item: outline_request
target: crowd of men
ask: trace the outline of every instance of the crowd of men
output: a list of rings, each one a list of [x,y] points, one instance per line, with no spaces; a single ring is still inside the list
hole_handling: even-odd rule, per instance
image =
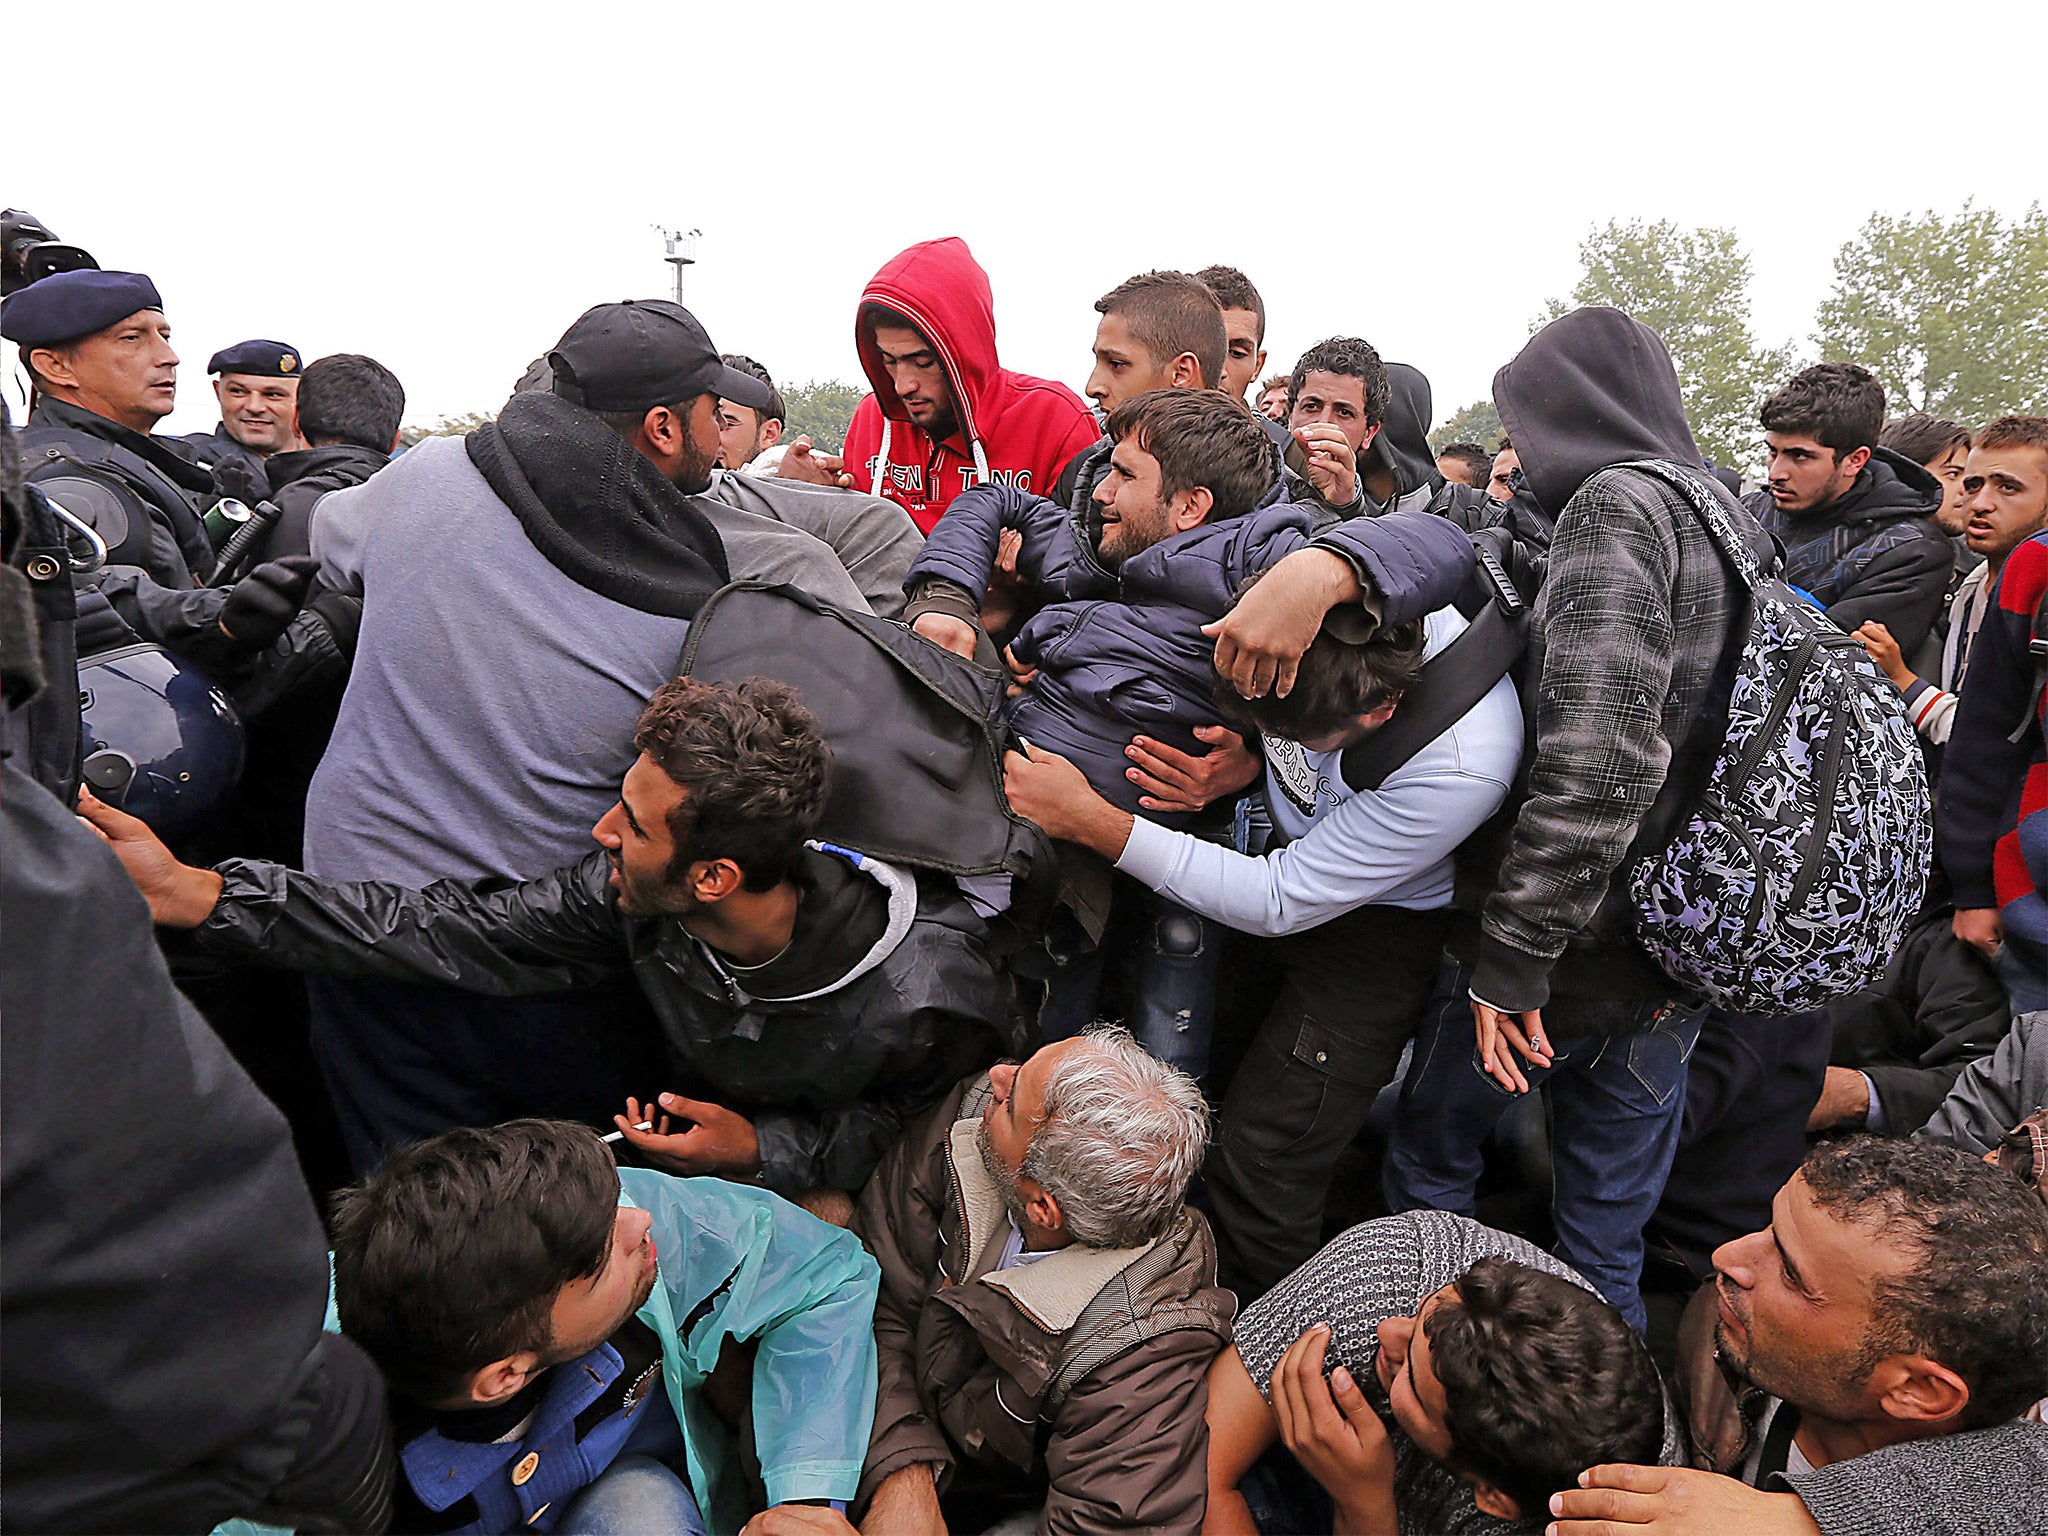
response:
[[[959,239],[893,257],[853,303],[855,353],[870,386],[838,452],[791,432],[773,376],[668,301],[598,303],[544,350],[488,425],[399,449],[404,389],[374,358],[244,340],[211,355],[219,428],[173,439],[175,294],[72,256],[12,275],[0,320],[34,396],[5,439],[0,675],[5,685],[0,1310],[5,1524],[18,1530],[736,1532],[1960,1532],[2048,1530],[2048,418],[1892,419],[1869,371],[1824,361],[1757,403],[1768,472],[1755,484],[1699,454],[1663,341],[1619,310],[1575,310],[1537,332],[1494,379],[1505,438],[1432,445],[1429,380],[1356,336],[1329,337],[1268,378],[1261,294],[1237,269],[1142,272],[1108,289],[1070,339],[1086,394],[1000,365],[989,279]],[[1883,788],[1916,809],[1888,887],[1834,891],[1843,933],[1872,905],[1897,919],[1820,997],[1711,985],[1645,937],[1641,869],[1768,765],[1773,730],[1816,709],[1834,725],[1793,776],[1822,795],[1822,825],[1782,850],[1798,904],[1831,896],[1814,851],[1881,825],[1857,775],[1878,738],[1918,748]],[[1707,974],[1775,975],[1768,947],[1832,939],[1772,925],[1763,869],[1741,923],[1692,918]],[[1759,704],[1755,627],[1781,597],[1803,613],[1798,694]]]

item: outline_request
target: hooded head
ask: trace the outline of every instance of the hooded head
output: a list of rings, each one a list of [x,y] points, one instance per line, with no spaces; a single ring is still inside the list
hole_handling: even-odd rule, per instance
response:
[[[1654,458],[1705,469],[1685,415],[1679,383],[1667,349],[1653,330],[1619,310],[1596,305],[1575,310],[1546,325],[1494,379],[1494,399],[1530,487],[1545,511],[1555,518],[1587,479],[1605,468],[1631,460]]]
[[[978,441],[986,427],[977,419],[998,366],[991,289],[986,273],[973,258],[964,240],[954,237],[916,244],[888,261],[864,289],[856,324],[856,344],[861,364],[886,420],[904,424],[912,420],[882,364],[867,306],[880,305],[905,317],[929,341],[946,375],[958,431],[970,443]]]
[[[1417,367],[1389,361],[1386,365],[1390,396],[1383,424],[1367,457],[1376,457],[1395,475],[1397,497],[1427,484],[1432,493],[1444,483],[1426,436],[1433,418],[1433,395],[1428,379]]]

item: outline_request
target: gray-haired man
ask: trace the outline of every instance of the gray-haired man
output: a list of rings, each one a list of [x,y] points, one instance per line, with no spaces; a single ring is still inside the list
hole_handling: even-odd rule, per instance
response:
[[[1123,1031],[1094,1030],[964,1081],[886,1156],[862,1194],[853,1226],[883,1266],[875,1322],[881,1376],[875,1427],[861,1484],[871,1528],[934,1532],[971,1518],[988,1519],[1044,1500],[1041,1530],[1199,1530],[1206,1502],[1206,1367],[1228,1337],[1235,1301],[1215,1285],[1215,1248],[1205,1221],[1183,1199],[1207,1142],[1207,1111],[1193,1078],[1152,1058]]]

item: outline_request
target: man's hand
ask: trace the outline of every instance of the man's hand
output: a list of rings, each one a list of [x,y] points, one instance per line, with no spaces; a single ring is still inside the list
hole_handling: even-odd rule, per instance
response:
[[[1886,626],[1874,619],[1863,623],[1853,634],[1862,644],[1872,660],[1902,692],[1918,680],[1904,662],[1899,645]]]
[[[894,1471],[876,1488],[861,1526],[862,1536],[946,1536],[947,1526],[938,1498],[932,1467],[925,1463],[917,1463]]]
[[[1825,1069],[1824,1084],[1806,1125],[1810,1134],[1845,1124],[1862,1125],[1867,1119],[1870,1108],[1869,1083],[1862,1072],[1853,1068],[1830,1065]]]
[[[1594,1467],[1579,1476],[1580,1486],[1551,1496],[1550,1513],[1556,1517],[1546,1528],[1546,1536],[1722,1536],[1739,1531],[1744,1536],[1819,1536],[1820,1528],[1796,1494],[1762,1492],[1732,1478],[1687,1468],[1614,1464]]]
[[[109,845],[149,905],[153,921],[168,927],[186,929],[199,927],[215,909],[224,885],[223,877],[213,871],[182,864],[143,821],[98,800],[88,789],[80,789],[77,809],[79,817]]]
[[[1260,698],[1270,691],[1283,698],[1291,691],[1300,658],[1313,643],[1330,608],[1359,599],[1359,582],[1350,564],[1332,551],[1312,547],[1296,550],[1266,572],[1222,619],[1202,627],[1202,633],[1216,641],[1214,667],[1245,698]]]
[[[1549,1067],[1554,1057],[1544,1033],[1540,1010],[1533,1010],[1517,1015],[1503,1012],[1472,999],[1478,1053],[1484,1069],[1503,1086],[1518,1094],[1528,1092],[1529,1084],[1514,1056],[1516,1051],[1532,1065]]]
[[[815,451],[808,435],[800,435],[791,444],[778,465],[778,477],[840,488],[853,488],[853,476],[844,471],[842,456]]]
[[[982,598],[981,621],[983,629],[991,635],[1000,634],[1014,622],[1032,583],[1016,571],[1022,545],[1022,532],[1013,528],[1005,528],[999,531],[997,551],[989,585]]]
[[[1959,909],[1954,914],[1952,926],[1955,938],[1977,950],[1988,961],[1994,959],[2003,941],[2002,922],[1997,908]]]
[[[1197,727],[1193,734],[1212,749],[1196,757],[1145,736],[1135,737],[1125,753],[1135,766],[1126,770],[1126,777],[1147,793],[1138,802],[1145,809],[1166,812],[1195,812],[1222,797],[1235,795],[1258,779],[1262,759],[1248,749],[1244,737],[1224,726]]]
[[[741,1536],[856,1536],[856,1528],[838,1511],[828,1506],[797,1504],[784,1504],[772,1507],[753,1517],[742,1529]]]
[[[1113,860],[1121,855],[1135,819],[1097,795],[1078,768],[1062,756],[1028,744],[1025,750],[1005,753],[1005,791],[1014,812],[1035,823],[1052,838],[1081,844]]]
[[[973,660],[978,636],[974,626],[957,617],[935,611],[923,614],[912,625],[913,631],[945,649],[968,660]]]
[[[1385,1426],[1346,1369],[1340,1365],[1326,1381],[1322,1372],[1331,1335],[1327,1324],[1316,1324],[1293,1343],[1283,1355],[1271,1378],[1271,1402],[1285,1446],[1333,1499],[1337,1532],[1392,1533],[1397,1527],[1393,1482],[1395,1469],[1393,1448]]]
[[[293,555],[258,566],[230,589],[217,623],[225,635],[248,648],[261,650],[277,640],[300,610],[319,570],[319,562],[312,555]]]
[[[1340,509],[1350,506],[1356,494],[1357,477],[1356,452],[1340,427],[1327,424],[1316,424],[1295,429],[1292,434],[1306,454],[1306,472],[1318,495],[1331,507]]]
[[[1038,669],[1019,660],[1011,647],[1005,646],[1002,652],[1002,660],[1013,678],[1006,691],[1011,696],[1017,696],[1038,674]]]
[[[615,1124],[629,1142],[659,1168],[685,1176],[714,1175],[752,1176],[760,1171],[759,1143],[754,1123],[726,1107],[665,1092],[658,1097],[662,1115],[657,1119],[653,1102],[643,1107],[637,1099],[628,1098],[626,1114],[615,1116]],[[671,1134],[671,1115],[685,1124],[685,1129]],[[654,1123],[652,1131],[637,1130],[641,1123]]]

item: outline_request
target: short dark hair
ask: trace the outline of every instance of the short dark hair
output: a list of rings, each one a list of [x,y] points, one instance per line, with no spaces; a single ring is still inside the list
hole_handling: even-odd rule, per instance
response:
[[[602,1269],[614,1230],[619,1183],[613,1158],[593,1130],[565,1122],[525,1119],[487,1128],[461,1128],[391,1152],[369,1178],[335,1197],[332,1226],[335,1299],[342,1330],[371,1356],[395,1390],[427,1404],[461,1396],[475,1370],[515,1353],[549,1348],[552,1305],[564,1286]]]
[[[1254,398],[1261,398],[1273,388],[1288,388],[1290,384],[1290,376],[1285,373],[1276,373],[1267,377],[1258,384],[1254,392]]]
[[[1909,1272],[1876,1285],[1872,1329],[1864,1350],[1870,1368],[1888,1354],[1921,1354],[1955,1372],[1967,1384],[1971,1397],[1957,1428],[1965,1431],[2010,1419],[2048,1392],[2048,1260],[2048,1206],[2009,1173],[1947,1145],[1871,1136],[1856,1136],[1821,1144],[1810,1153],[1799,1172],[1818,1206],[1846,1223],[1879,1231],[1912,1249],[1918,1261]]]
[[[1172,389],[1143,393],[1116,407],[1105,420],[1105,431],[1114,442],[1128,438],[1159,462],[1162,500],[1199,487],[1210,490],[1213,505],[1206,521],[1218,521],[1252,511],[1272,488],[1281,466],[1273,443],[1259,419],[1242,403],[1214,390]]]
[[[1972,447],[1972,434],[1968,428],[1952,420],[1916,413],[1887,423],[1880,434],[1879,444],[1923,466],[1932,464],[1944,458],[1958,446],[1966,452]]]
[[[1450,458],[1463,462],[1476,477],[1474,485],[1483,485],[1490,475],[1493,456],[1479,444],[1472,442],[1452,442],[1437,450],[1436,458]]]
[[[1986,425],[1975,435],[1974,446],[1985,448],[2032,446],[2048,453],[2048,417],[2013,415],[1999,418]]]
[[[770,397],[767,407],[758,411],[763,423],[769,420],[786,421],[786,404],[772,377],[761,363],[743,354],[721,354],[721,361],[727,366],[757,380],[769,389]]]
[[[1211,265],[1194,275],[1209,288],[1222,310],[1240,309],[1256,315],[1258,341],[1263,346],[1267,321],[1266,311],[1261,294],[1248,277],[1236,268],[1224,265]]]
[[[1134,337],[1161,367],[1185,353],[1195,356],[1205,388],[1219,386],[1228,345],[1221,307],[1211,289],[1201,279],[1179,271],[1157,270],[1134,275],[1096,301],[1094,309],[1102,315],[1121,315]]]
[[[1664,1436],[1664,1400],[1657,1369],[1642,1339],[1610,1303],[1569,1280],[1512,1260],[1489,1256],[1476,1262],[1424,1322],[1434,1371],[1443,1388],[1452,1468],[1482,1479],[1515,1500],[1523,1517],[1541,1519],[1551,1495],[1572,1487],[1585,1469],[1603,1463],[1657,1464]]]
[[[630,442],[640,430],[648,414],[657,408],[664,408],[686,423],[700,394],[688,396],[674,403],[659,407],[651,406],[619,411],[594,411],[590,412],[620,436]]]
[[[919,325],[909,317],[886,305],[876,301],[867,301],[860,306],[857,319],[863,330],[871,332],[874,327],[906,328],[915,331],[929,343],[931,339]]]
[[[1360,338],[1334,337],[1315,344],[1297,360],[1289,380],[1289,404],[1290,414],[1311,371],[1322,371],[1359,378],[1362,382],[1366,422],[1374,426],[1382,424],[1391,399],[1391,386],[1385,365],[1374,347]]]
[[[1357,719],[1414,686],[1422,670],[1426,637],[1421,620],[1387,629],[1363,641],[1340,639],[1327,622],[1300,660],[1294,684],[1285,698],[1270,691],[1253,700],[1240,696],[1229,679],[1218,675],[1214,696],[1221,712],[1256,729],[1263,735],[1294,741],[1323,737],[1355,726]]]
[[[1493,451],[1496,456],[1502,452],[1510,450],[1513,446],[1511,439],[1504,435],[1498,438]]]
[[[1884,389],[1871,371],[1852,363],[1822,363],[1803,370],[1761,404],[1759,419],[1767,432],[1807,436],[1833,451],[1837,459],[1860,448],[1877,446],[1883,427],[1886,403]]]
[[[309,363],[301,377],[296,401],[300,434],[313,446],[348,444],[388,453],[402,422],[406,397],[398,379],[388,368],[364,354],[333,354]]]
[[[671,874],[689,862],[727,858],[741,868],[745,890],[770,890],[786,877],[824,813],[832,756],[815,717],[805,708],[795,687],[757,676],[730,686],[681,677],[666,682],[642,709],[635,731],[634,749],[651,757],[686,794],[669,822],[676,847]]]

